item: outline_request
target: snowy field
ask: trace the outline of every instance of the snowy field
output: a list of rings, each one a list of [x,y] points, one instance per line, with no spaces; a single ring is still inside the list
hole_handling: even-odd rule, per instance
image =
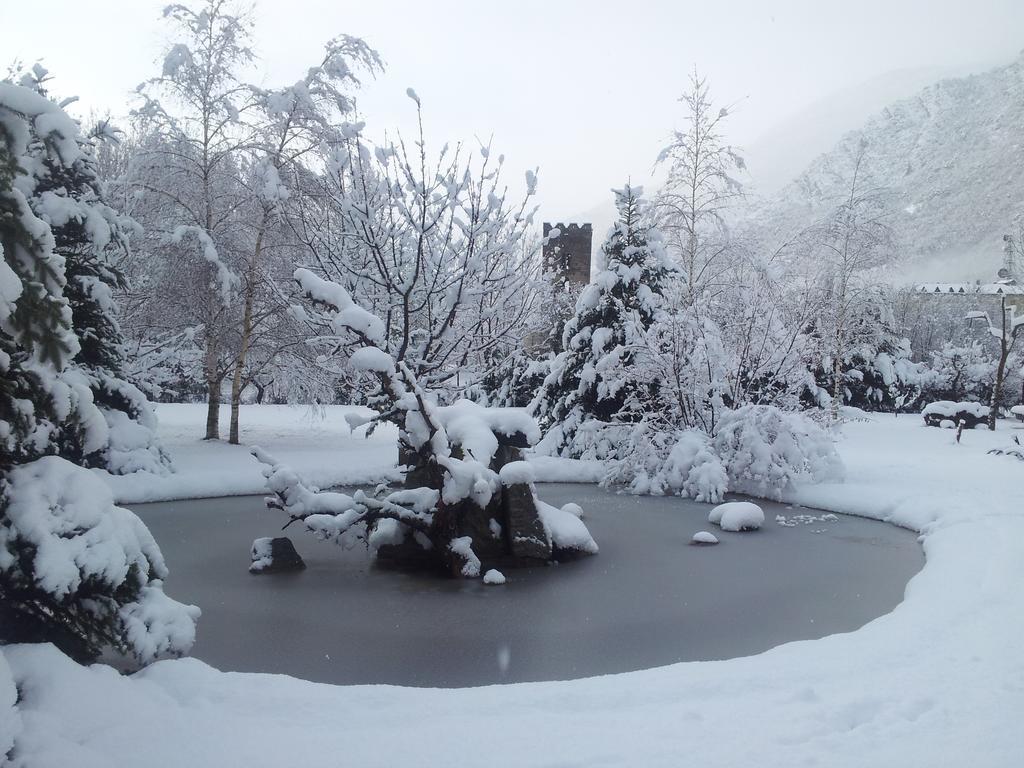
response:
[[[110,485],[119,504],[264,493],[265,483],[261,466],[249,452],[249,446],[261,446],[282,461],[301,469],[305,480],[319,487],[360,482],[374,482],[392,477],[397,460],[396,430],[387,424],[366,439],[364,427],[351,434],[344,417],[346,413],[363,413],[367,409],[345,406],[324,407],[273,405],[242,405],[240,417],[242,445],[234,446],[227,443],[229,407],[221,407],[220,430],[224,441],[203,441],[207,406],[200,404],[160,404],[156,406],[160,426],[160,436],[175,465],[175,473],[160,477],[142,474],[117,476],[101,473]]]
[[[320,685],[281,676],[223,673],[192,659],[160,662],[129,678],[102,666],[80,668],[49,647],[11,646],[2,651],[22,689],[20,750],[33,768],[132,766],[376,766],[449,764],[503,766],[847,766],[1019,766],[1024,752],[1024,659],[1019,650],[1024,631],[1024,461],[985,454],[989,448],[1008,446],[1018,424],[1003,422],[998,432],[966,431],[959,446],[950,430],[924,428],[918,416],[879,416],[874,422],[846,424],[840,450],[847,467],[846,482],[799,488],[788,499],[809,506],[877,518],[920,531],[927,561],[896,610],[852,633],[787,644],[750,658],[692,663],[584,680],[450,690]],[[244,438],[288,459],[321,484],[375,479],[387,474],[395,449],[383,434],[367,442],[350,438],[339,413],[318,424],[291,409],[246,409]],[[115,478],[114,489],[123,501],[257,491],[259,473],[243,449],[195,441],[202,413],[191,407],[160,407],[164,436],[179,466],[179,475],[141,487]],[[300,464],[316,452],[316,464]]]
[[[207,406],[200,404],[157,404],[162,444],[173,459],[175,472],[161,477],[145,473],[121,476],[98,472],[111,488],[118,503],[125,504],[180,499],[259,494],[266,490],[261,466],[250,453],[250,446],[259,446],[284,463],[299,469],[306,482],[319,487],[377,482],[397,477],[397,431],[390,425],[383,425],[367,439],[364,426],[351,432],[345,420],[346,413],[364,413],[368,410],[353,406],[334,406],[242,405],[240,419],[242,445],[235,446],[223,441],[203,441]],[[570,461],[553,456],[534,459],[536,480],[545,482],[597,482],[602,474],[596,462]],[[223,437],[228,434],[229,407],[221,407],[220,430]]]

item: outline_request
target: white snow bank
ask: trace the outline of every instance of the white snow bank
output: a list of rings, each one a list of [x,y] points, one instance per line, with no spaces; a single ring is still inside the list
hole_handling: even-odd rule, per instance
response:
[[[261,494],[266,490],[262,467],[250,454],[250,446],[258,445],[284,464],[298,468],[303,480],[310,486],[325,488],[337,485],[367,485],[397,478],[397,430],[390,424],[381,424],[368,439],[364,427],[351,431],[346,417],[358,421],[373,414],[369,409],[352,406],[326,406],[316,410],[306,406],[242,405],[240,418],[242,445],[234,446],[224,441],[203,441],[207,406],[200,404],[158,404],[156,408],[160,441],[173,460],[175,473],[160,475],[144,472],[116,477],[99,470],[94,471],[113,492],[116,502],[122,504],[190,498]],[[229,409],[221,409],[221,434],[228,434]]]
[[[581,519],[568,510],[558,508],[537,499],[538,513],[553,547],[557,549],[568,550],[575,550],[595,555],[600,549]]]
[[[605,467],[603,462],[594,460],[581,460],[551,456],[530,455],[527,459],[528,463],[533,467],[535,482],[566,483],[599,483],[605,475]]]
[[[706,531],[700,531],[691,536],[691,543],[703,545],[711,545],[718,544],[719,542],[718,538],[711,533]]]
[[[1008,426],[972,433],[968,441],[936,440],[915,416],[846,424],[839,448],[847,469],[847,480],[800,487],[786,493],[787,502],[881,519],[921,531],[927,560],[896,609],[855,632],[782,645],[758,656],[666,667],[581,680],[453,690],[419,689],[382,686],[335,687],[274,675],[221,673],[193,659],[161,662],[133,676],[122,676],[103,666],[79,667],[48,646],[15,646],[2,649],[23,692],[18,758],[34,768],[145,765],[149,768],[248,766],[302,765],[308,768],[334,768],[340,754],[353,766],[430,765],[451,762],[453,753],[474,759],[484,751],[467,751],[466,733],[486,748],[485,761],[498,768],[547,765],[678,767],[698,755],[702,768],[813,765],[843,768],[870,766],[973,766],[1018,768],[1024,745],[1019,713],[1024,712],[1024,658],[1019,651],[1024,624],[1017,585],[1024,584],[1024,488],[1007,469],[1008,463],[984,452],[1007,442]],[[736,738],[736,722],[743,722],[743,739]],[[0,719],[5,687],[0,682]]]
[[[483,583],[489,585],[500,585],[506,583],[506,578],[503,573],[495,569],[490,569],[483,575]]]
[[[138,473],[118,477],[94,469],[113,492],[116,503],[125,504],[191,498],[263,494],[266,488],[261,466],[250,454],[250,446],[259,446],[283,464],[297,468],[306,484],[322,489],[340,485],[368,485],[398,479],[397,431],[391,424],[379,424],[371,436],[366,438],[365,424],[373,414],[369,409],[355,406],[330,406],[242,405],[240,418],[242,445],[233,446],[224,441],[203,441],[207,406],[200,404],[157,404],[156,415],[159,420],[158,437],[174,463],[173,474]],[[606,471],[602,462],[531,456],[527,460],[536,482],[599,482]],[[490,425],[498,429],[527,428],[532,421],[521,409],[499,409]],[[228,434],[229,408],[221,408],[221,434]],[[461,437],[458,424],[445,426]],[[491,437],[479,436],[489,444],[483,451],[490,450]]]
[[[508,486],[522,484],[528,484],[534,482],[534,469],[527,461],[515,461],[507,464],[500,469],[499,474],[501,481],[504,486]]]
[[[21,721],[20,714],[16,706],[18,699],[18,692],[10,668],[4,655],[0,651],[0,756],[8,754],[13,746],[21,730]]]
[[[761,507],[751,502],[727,502],[714,507],[708,515],[708,521],[719,526],[725,531],[757,530],[763,525],[765,517]]]

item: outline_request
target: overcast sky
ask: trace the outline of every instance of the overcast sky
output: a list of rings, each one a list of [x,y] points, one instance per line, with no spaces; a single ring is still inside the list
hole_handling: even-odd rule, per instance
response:
[[[749,147],[822,100],[870,102],[899,78],[899,71],[950,73],[978,71],[1013,59],[1024,46],[1024,3],[1019,0],[816,0],[673,2],[669,0],[498,0],[470,2],[459,0],[256,0],[256,48],[261,56],[258,78],[267,84],[289,82],[318,60],[324,41],[340,32],[364,37],[387,60],[388,72],[366,87],[360,101],[371,131],[409,127],[414,107],[404,91],[413,86],[422,99],[431,140],[494,138],[495,150],[505,153],[510,176],[518,185],[524,169],[539,166],[542,219],[561,220],[589,212],[627,178],[645,182],[655,157],[680,115],[676,101],[694,64],[710,78],[716,100],[736,107],[730,122],[730,141]],[[79,94],[85,106],[128,112],[130,91],[142,80],[158,73],[167,38],[159,0],[0,0],[3,57],[30,62],[41,59],[57,78],[53,88],[62,95]],[[845,89],[851,99],[834,96]]]

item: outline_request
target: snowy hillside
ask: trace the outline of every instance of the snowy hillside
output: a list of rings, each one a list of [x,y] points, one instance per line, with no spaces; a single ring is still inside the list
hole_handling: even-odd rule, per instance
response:
[[[853,165],[862,143],[866,142],[864,188],[882,188],[890,195],[894,214],[891,222],[899,244],[901,269],[909,277],[920,279],[937,275],[949,280],[988,278],[1002,259],[1001,234],[1012,230],[1024,207],[1024,168],[1019,161],[1024,133],[1024,56],[1011,63],[979,75],[940,81],[911,97],[892,103],[811,163],[802,174],[776,194],[752,201],[749,214],[741,228],[767,244],[775,244],[823,216],[849,188]]]

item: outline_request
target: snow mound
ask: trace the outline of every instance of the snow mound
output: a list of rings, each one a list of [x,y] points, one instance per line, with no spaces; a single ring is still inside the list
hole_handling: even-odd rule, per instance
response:
[[[561,510],[570,514],[579,519],[583,519],[584,515],[582,507],[578,504],[570,502],[561,507]]]
[[[599,549],[586,526],[580,519],[570,512],[553,506],[537,499],[537,510],[553,548],[560,550],[574,550],[595,555]]]
[[[452,539],[449,545],[450,550],[463,558],[464,564],[461,571],[463,576],[469,578],[479,577],[481,562],[472,549],[472,538],[468,536],[463,536]]]
[[[702,546],[713,545],[718,544],[719,542],[718,538],[711,533],[706,531],[699,531],[692,536],[691,540],[691,544]]]
[[[529,484],[534,482],[534,471],[532,466],[526,461],[514,461],[505,465],[500,469],[499,474],[502,484],[507,487],[512,485]]]
[[[708,521],[719,526],[724,530],[729,531],[755,530],[760,528],[764,522],[765,516],[761,507],[751,502],[727,502],[714,507],[709,514]]]
[[[976,402],[935,401],[929,404],[922,410],[922,414],[926,416],[933,414],[950,418],[954,418],[959,414],[965,412],[970,414],[978,418],[986,418],[989,414],[989,407]]]
[[[506,577],[499,571],[495,569],[490,569],[483,575],[483,583],[489,585],[500,585],[506,583]]]
[[[536,482],[596,483],[600,483],[605,474],[605,462],[597,460],[581,460],[562,457],[535,454],[529,457],[528,461],[533,468]]]

